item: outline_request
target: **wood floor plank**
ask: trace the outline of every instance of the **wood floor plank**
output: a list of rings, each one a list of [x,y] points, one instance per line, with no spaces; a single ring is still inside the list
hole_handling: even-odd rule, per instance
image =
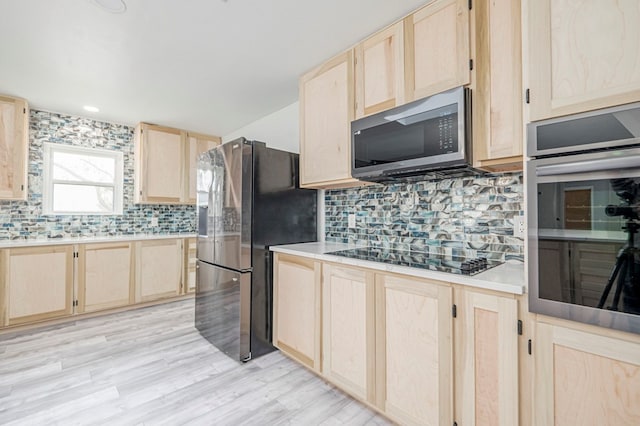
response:
[[[194,327],[193,303],[191,299],[36,329],[0,334],[0,424],[31,425],[67,424],[152,425],[277,425],[357,425],[390,424],[387,420],[351,398],[277,351],[243,364],[231,359],[204,340]]]

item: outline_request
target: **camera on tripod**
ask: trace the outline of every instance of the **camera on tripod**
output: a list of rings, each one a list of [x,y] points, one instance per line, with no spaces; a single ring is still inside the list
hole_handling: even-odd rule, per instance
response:
[[[611,179],[611,187],[619,197],[626,202],[618,206],[610,205],[605,206],[605,214],[611,217],[622,216],[626,221],[622,228],[627,234],[627,243],[620,251],[616,259],[616,262],[596,308],[603,308],[613,284],[618,279],[612,303],[607,309],[617,311],[621,296],[623,300],[623,312],[640,314],[640,249],[635,247],[634,237],[640,228],[638,210],[638,204],[640,192],[640,185],[634,179],[628,178]]]
[[[614,191],[621,199],[625,200],[625,204],[616,206],[612,205],[607,205],[605,208],[605,214],[610,217],[621,216],[629,220],[639,220],[638,210],[638,198],[640,194],[640,185],[630,178],[619,178],[617,179],[611,179],[611,185]]]

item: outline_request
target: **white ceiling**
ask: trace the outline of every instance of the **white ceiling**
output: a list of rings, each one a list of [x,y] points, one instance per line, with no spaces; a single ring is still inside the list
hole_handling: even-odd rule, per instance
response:
[[[225,135],[297,100],[298,78],[301,74],[428,1],[420,0],[125,0],[128,9],[123,15],[106,12],[89,0],[0,0],[0,93],[26,98],[33,108],[84,116],[131,125],[144,121],[218,135]],[[81,109],[85,104],[100,107],[100,113],[91,114]]]

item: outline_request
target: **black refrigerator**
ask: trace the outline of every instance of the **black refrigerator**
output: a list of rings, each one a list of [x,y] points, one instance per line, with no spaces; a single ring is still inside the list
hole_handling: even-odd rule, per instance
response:
[[[317,191],[299,188],[299,167],[297,154],[269,148],[264,143],[241,138],[221,145],[199,156],[197,174],[197,220],[198,226],[196,280],[195,324],[201,335],[226,354],[239,361],[246,361],[272,351],[273,262],[269,249],[271,245],[316,241]]]

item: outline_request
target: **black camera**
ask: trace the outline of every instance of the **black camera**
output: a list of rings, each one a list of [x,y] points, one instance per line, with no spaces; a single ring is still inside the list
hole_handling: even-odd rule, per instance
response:
[[[618,216],[622,216],[627,219],[639,219],[638,210],[638,197],[640,194],[640,184],[636,183],[634,179],[628,178],[617,178],[610,181],[612,189],[615,191],[616,195],[625,201],[625,204],[616,206],[612,205],[607,205],[605,208],[605,214],[611,217]]]

